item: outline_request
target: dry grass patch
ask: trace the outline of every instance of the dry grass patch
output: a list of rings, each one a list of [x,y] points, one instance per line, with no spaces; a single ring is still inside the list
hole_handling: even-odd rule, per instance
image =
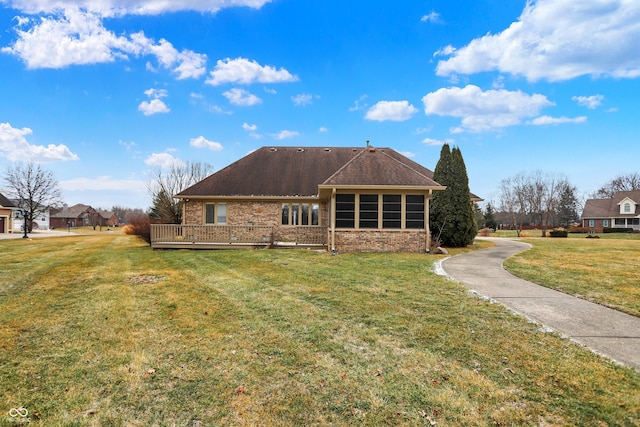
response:
[[[305,251],[153,251],[128,235],[79,237],[25,244],[19,241],[0,242],[9,270],[0,273],[0,321],[4,325],[0,337],[0,407],[27,407],[32,425],[196,426],[403,425],[636,425],[640,420],[640,374],[609,362],[553,334],[546,334],[499,306],[470,296],[466,289],[431,272],[435,256],[402,254],[344,254],[337,257]],[[16,424],[10,417],[0,415],[0,427]]]
[[[623,239],[530,239],[527,242],[533,245],[531,249],[521,253],[505,261],[505,267],[514,274],[527,280],[619,310],[640,317],[640,240]]]

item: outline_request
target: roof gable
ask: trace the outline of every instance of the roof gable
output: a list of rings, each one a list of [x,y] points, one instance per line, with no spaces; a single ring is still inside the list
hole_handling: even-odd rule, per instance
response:
[[[77,218],[88,210],[90,206],[82,204],[76,204],[76,205],[69,207],[58,212],[50,216],[53,218]]]
[[[181,192],[176,196],[180,198],[221,196],[304,197],[314,197],[318,195],[318,186],[329,181],[332,176],[341,182],[349,182],[355,185],[405,185],[440,186],[430,178],[432,172],[391,149],[375,149],[375,155],[362,157],[370,153],[368,149],[337,147],[262,147]],[[354,161],[350,167],[344,168]],[[341,175],[335,174],[342,170]]]
[[[418,171],[399,159],[386,154],[386,149],[379,149],[371,148],[362,150],[334,174],[321,184],[324,186],[412,186],[433,187],[440,186],[433,179]]]
[[[636,205],[639,203],[635,201],[629,197],[624,197],[621,201],[617,203],[617,205],[621,205],[624,203],[630,203]]]
[[[9,208],[15,208],[16,206],[8,199],[2,194],[0,192],[0,207]]]

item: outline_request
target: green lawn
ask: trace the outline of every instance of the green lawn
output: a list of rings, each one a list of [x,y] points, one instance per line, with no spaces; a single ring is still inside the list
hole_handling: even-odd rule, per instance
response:
[[[297,426],[308,425],[569,426],[640,425],[640,373],[617,365],[507,312],[502,306],[473,297],[465,288],[431,272],[436,256],[403,254],[330,254],[292,250],[206,251],[153,251],[130,236],[115,233],[61,238],[0,241],[3,263],[0,280],[0,426],[12,426],[26,422],[9,416],[10,408],[26,407],[31,425],[54,426]]]
[[[609,235],[604,239],[588,239],[582,234],[583,239],[573,238],[535,238],[522,240],[533,245],[532,249],[521,253],[505,261],[504,265],[512,273],[527,280],[635,315],[640,317],[640,240],[629,238],[625,235]],[[625,238],[612,238],[616,236]]]

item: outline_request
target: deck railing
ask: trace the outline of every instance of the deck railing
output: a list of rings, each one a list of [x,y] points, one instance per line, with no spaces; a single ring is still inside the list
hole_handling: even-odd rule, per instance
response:
[[[326,227],[318,226],[309,226],[287,227],[280,228],[269,226],[243,225],[187,225],[164,224],[151,224],[151,247],[182,247],[212,245],[272,246],[318,246],[326,245],[327,238],[326,233]]]

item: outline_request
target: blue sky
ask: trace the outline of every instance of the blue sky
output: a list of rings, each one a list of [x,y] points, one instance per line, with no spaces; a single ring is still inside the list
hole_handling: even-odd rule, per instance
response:
[[[565,175],[585,196],[618,175],[640,170],[640,3],[636,0],[503,0],[433,1],[171,0],[0,0],[0,171],[17,161],[38,161],[56,174],[68,204],[82,203],[108,208],[114,205],[145,208],[151,205],[146,186],[153,171],[179,161],[202,161],[220,169],[261,146],[366,146],[391,147],[433,170],[444,142],[461,147],[473,192],[488,200],[496,200],[500,181],[522,172],[539,171]]]

